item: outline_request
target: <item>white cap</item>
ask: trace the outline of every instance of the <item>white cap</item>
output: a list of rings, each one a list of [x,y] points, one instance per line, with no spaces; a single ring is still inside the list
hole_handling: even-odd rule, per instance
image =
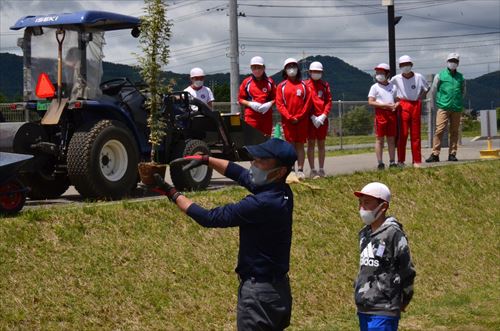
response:
[[[323,66],[320,62],[316,61],[310,64],[309,68],[310,72],[311,70],[318,71],[323,71]]]
[[[197,77],[203,77],[205,76],[204,72],[201,68],[195,67],[196,68],[192,68],[190,72],[190,78]]]
[[[357,191],[353,193],[358,197],[362,196],[364,195],[373,197],[379,199],[381,199],[387,202],[390,202],[391,197],[391,193],[388,187],[384,184],[377,182],[373,182],[364,186],[361,191]]]
[[[293,63],[297,64],[299,62],[294,58],[287,58],[284,62],[284,66],[285,68],[288,64]]]
[[[452,59],[457,59],[455,60],[459,61],[459,54],[457,53],[450,53],[447,57],[447,61],[451,60]]]
[[[384,63],[381,63],[377,65],[374,69],[376,70],[380,69],[381,70],[390,71],[390,66],[388,64]]]
[[[264,66],[265,65],[264,60],[261,56],[256,56],[251,59],[250,63],[251,67],[253,65],[260,65]]]
[[[413,63],[413,61],[411,57],[407,55],[404,55],[399,58],[399,64],[406,63]]]

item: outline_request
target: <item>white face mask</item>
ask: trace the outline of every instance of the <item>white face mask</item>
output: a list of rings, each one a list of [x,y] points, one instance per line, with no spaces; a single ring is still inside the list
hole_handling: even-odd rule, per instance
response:
[[[400,68],[402,72],[402,73],[407,74],[411,72],[412,68],[412,66],[410,65],[406,66]]]
[[[195,80],[194,82],[193,80],[193,85],[198,88],[203,86],[204,82],[203,80]]]
[[[297,75],[298,69],[294,67],[286,69],[287,76],[291,77],[295,77]]]
[[[375,77],[376,80],[381,83],[386,81],[386,76],[383,74],[376,74]]]
[[[374,210],[366,210],[362,208],[359,209],[360,216],[364,224],[369,225],[370,225],[380,216],[379,212],[380,212],[383,205],[383,203],[379,204]]]
[[[458,63],[451,62],[447,62],[447,65],[448,69],[452,70],[456,70],[458,66]]]
[[[311,73],[310,75],[313,80],[317,80],[321,79],[322,75],[321,73]]]

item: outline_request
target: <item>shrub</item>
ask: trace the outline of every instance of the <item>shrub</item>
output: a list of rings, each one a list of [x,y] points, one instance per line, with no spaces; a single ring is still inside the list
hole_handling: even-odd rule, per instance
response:
[[[373,114],[371,114],[365,106],[355,106],[343,116],[342,123],[343,135],[367,135],[372,134],[373,130]]]

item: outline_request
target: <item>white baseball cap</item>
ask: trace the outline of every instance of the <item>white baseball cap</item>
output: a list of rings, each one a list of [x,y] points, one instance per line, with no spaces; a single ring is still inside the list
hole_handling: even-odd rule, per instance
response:
[[[261,56],[256,56],[251,59],[250,63],[251,67],[253,65],[259,65],[263,66],[265,65],[264,60]]]
[[[293,63],[297,64],[299,62],[294,58],[287,58],[284,62],[284,66],[285,68],[288,64]]]
[[[353,194],[358,197],[365,196],[370,196],[379,199],[381,199],[387,202],[390,202],[391,197],[391,193],[389,189],[386,185],[379,182],[371,182],[363,187],[361,191],[357,191]]]
[[[399,58],[399,64],[406,63],[413,63],[413,61],[411,57],[407,55],[404,55]]]
[[[310,64],[309,68],[310,72],[311,70],[318,71],[323,71],[323,66],[320,62],[316,61]]]
[[[196,68],[192,68],[190,72],[190,78],[197,77],[203,77],[205,76],[204,72],[201,68],[195,67]]]
[[[452,59],[457,59],[455,60],[459,61],[459,54],[457,53],[450,53],[449,55],[448,53],[447,60],[448,61]]]
[[[381,70],[390,71],[390,66],[388,64],[384,63],[381,63],[377,65],[374,69],[376,70],[380,69]]]

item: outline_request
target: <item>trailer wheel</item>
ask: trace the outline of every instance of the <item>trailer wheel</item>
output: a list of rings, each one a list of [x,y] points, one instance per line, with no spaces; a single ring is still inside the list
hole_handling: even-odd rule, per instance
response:
[[[184,172],[181,167],[170,167],[170,173],[173,184],[174,183],[175,187],[181,190],[191,190],[189,191],[202,190],[207,188],[212,177],[212,169],[205,165],[203,165],[188,171]],[[177,152],[177,156],[180,157],[189,155],[202,154],[210,155],[210,150],[204,141],[194,139],[186,142],[182,152]]]
[[[4,184],[0,185],[0,214],[10,214],[18,212],[22,209],[25,203],[26,199],[26,193],[23,191],[24,187],[20,181],[14,179],[9,181]]]
[[[139,159],[139,152],[135,141],[129,130],[118,121],[102,120],[89,127],[82,128],[75,132],[69,144],[67,159],[68,172],[71,182],[84,198],[120,199],[136,186],[138,174],[137,166]]]
[[[30,188],[30,190],[27,194],[28,198],[35,200],[54,199],[59,197],[68,189],[70,185],[68,177],[64,175],[54,177],[50,176],[46,176],[40,172],[36,172],[34,173],[29,173],[23,174],[19,177],[24,184]]]

